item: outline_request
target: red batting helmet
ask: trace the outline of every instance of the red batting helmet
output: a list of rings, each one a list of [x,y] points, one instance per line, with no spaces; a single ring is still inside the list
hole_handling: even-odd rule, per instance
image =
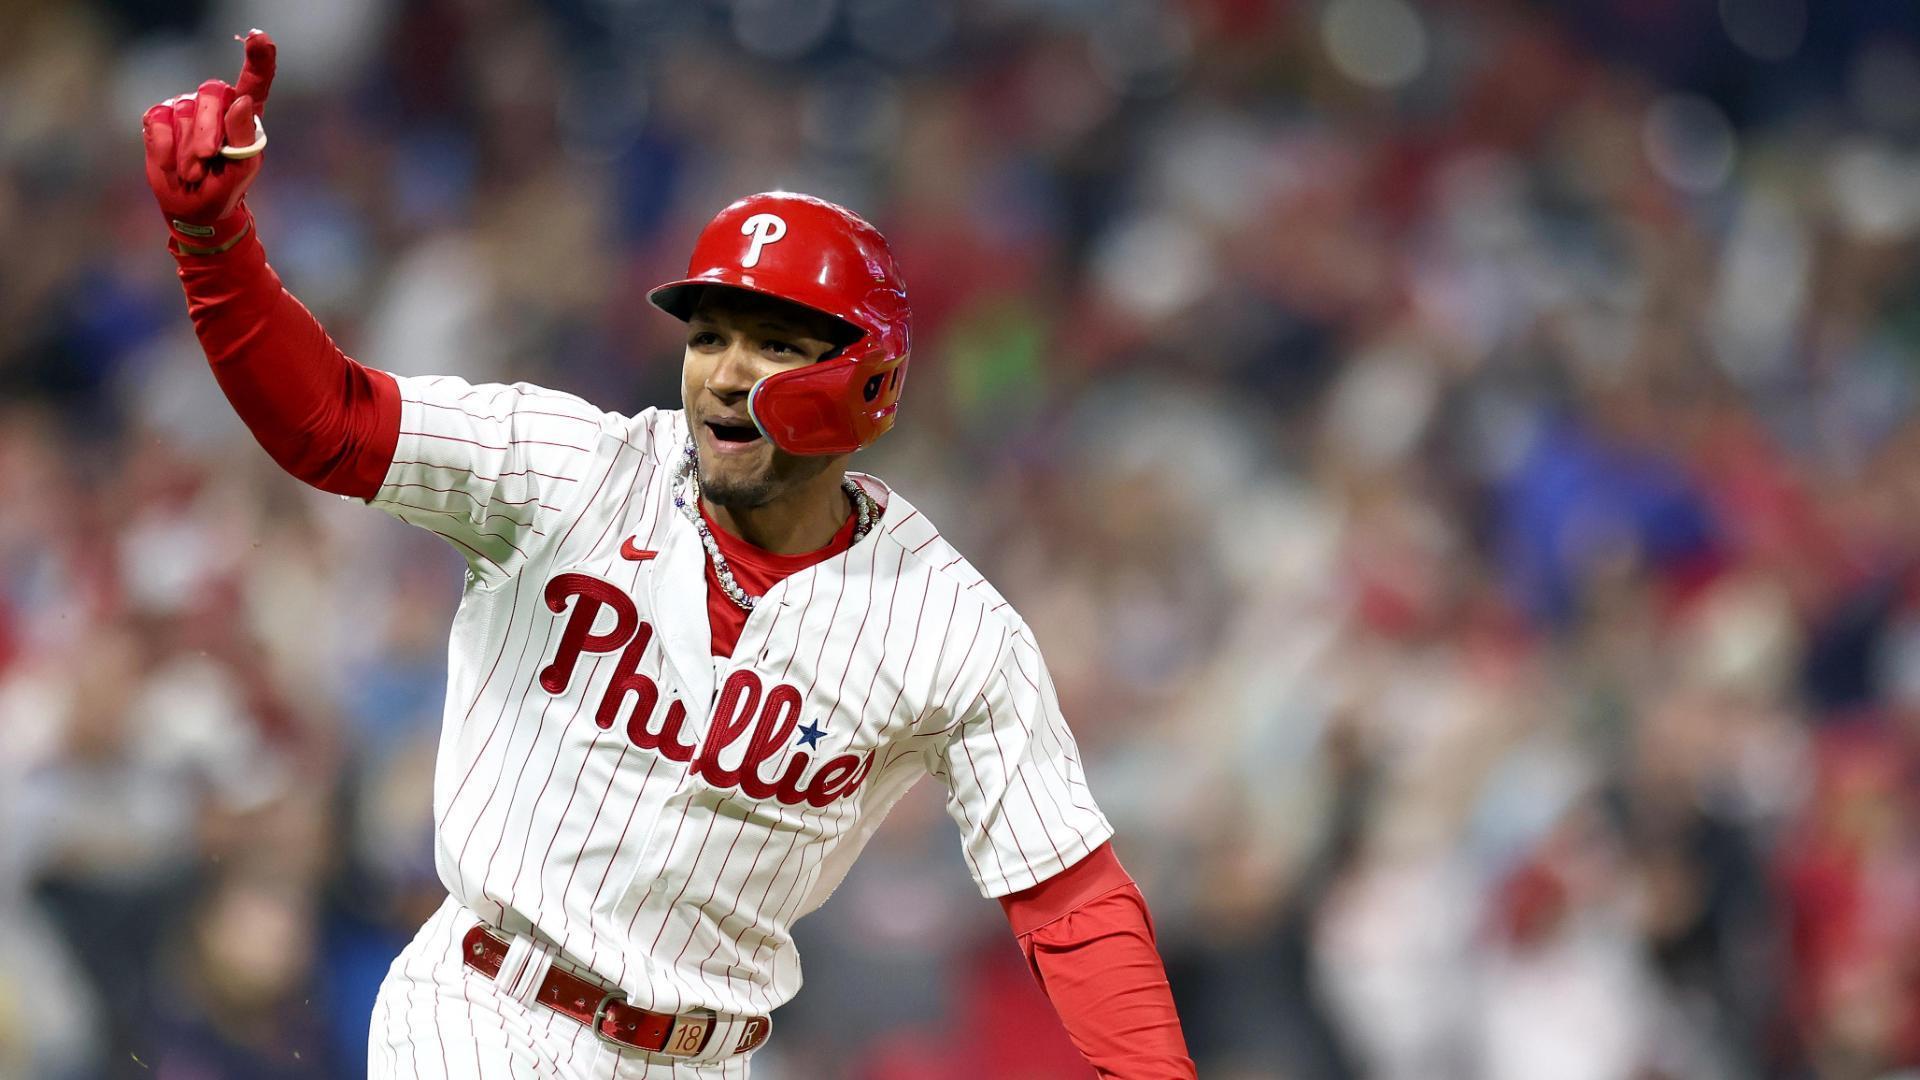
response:
[[[683,321],[691,317],[697,286],[720,285],[787,300],[842,320],[862,335],[854,343],[816,363],[760,378],[749,392],[748,410],[759,431],[788,453],[824,455],[848,453],[869,445],[893,425],[909,357],[911,315],[903,280],[884,237],[873,226],[844,207],[810,196],[781,191],[749,195],[726,207],[703,229],[694,247],[686,277],[650,290],[648,300]]]

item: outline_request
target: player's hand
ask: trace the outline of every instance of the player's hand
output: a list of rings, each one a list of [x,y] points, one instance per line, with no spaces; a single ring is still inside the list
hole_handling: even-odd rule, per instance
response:
[[[253,29],[244,39],[245,61],[235,86],[218,79],[207,80],[195,91],[149,107],[142,119],[146,177],[173,232],[176,245],[190,253],[224,250],[245,234],[249,220],[242,203],[248,188],[259,172],[266,138],[262,117],[275,71],[276,46],[268,33]]]

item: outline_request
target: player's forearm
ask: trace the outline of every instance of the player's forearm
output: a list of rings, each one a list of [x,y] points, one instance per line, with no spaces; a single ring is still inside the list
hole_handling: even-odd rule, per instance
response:
[[[1100,1076],[1124,1080],[1163,1080],[1195,1076],[1154,936],[1144,898],[1106,843],[1085,858],[1049,880],[1001,901],[1027,960],[1077,1047]]]
[[[369,499],[377,492],[392,460],[401,409],[392,377],[352,361],[335,344],[308,310],[286,291],[268,263],[256,233],[250,229],[230,250],[212,255],[175,254],[193,323],[214,375],[235,410],[266,452],[290,474],[325,491]]]
[[[1100,1076],[1117,1080],[1168,1080],[1195,1076],[1162,963],[1153,942],[1143,897],[1130,883],[1087,904],[1062,919],[1020,938],[1023,950],[1074,1043]]]

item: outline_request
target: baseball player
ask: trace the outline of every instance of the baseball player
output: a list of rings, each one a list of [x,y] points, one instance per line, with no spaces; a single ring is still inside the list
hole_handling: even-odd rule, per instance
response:
[[[465,558],[468,577],[451,633],[450,668],[434,792],[436,865],[450,895],[390,968],[372,1016],[369,1052],[373,1077],[740,1077],[802,979],[790,927],[830,895],[890,807],[924,774],[943,784],[979,889],[1001,901],[1024,953],[1082,1053],[1103,1077],[1193,1076],[1142,896],[1114,857],[1031,630],[921,513],[878,478],[847,470],[848,457],[892,427],[908,367],[911,316],[903,279],[880,232],[845,208],[799,194],[754,194],[723,209],[698,237],[686,276],[652,290],[648,300],[686,325],[681,409],[612,413],[546,388],[388,375],[347,358],[270,270],[243,197],[260,168],[276,48],[255,30],[237,84],[212,80],[145,113],[146,175],[161,204],[195,329],[222,390],[264,449],[292,475],[437,533]]]

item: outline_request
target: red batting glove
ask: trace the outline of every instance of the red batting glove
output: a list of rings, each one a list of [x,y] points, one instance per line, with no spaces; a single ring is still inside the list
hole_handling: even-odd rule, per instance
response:
[[[268,33],[253,29],[245,38],[245,63],[234,87],[216,79],[205,81],[198,90],[152,106],[142,118],[146,174],[171,231],[171,248],[188,255],[216,254],[232,248],[251,229],[251,217],[243,201],[247,189],[260,170],[266,132],[260,121],[276,67],[276,46]]]

